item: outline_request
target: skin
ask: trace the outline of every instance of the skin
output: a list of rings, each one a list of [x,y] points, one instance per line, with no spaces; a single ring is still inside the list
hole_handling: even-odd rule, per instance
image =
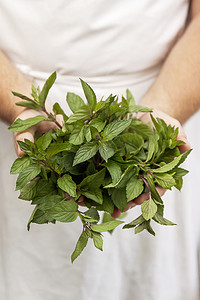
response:
[[[179,41],[175,44],[165,61],[159,75],[149,90],[141,101],[141,105],[148,106],[154,109],[154,118],[159,117],[165,120],[166,123],[174,125],[179,128],[179,133],[178,138],[186,143],[179,149],[183,152],[191,148],[181,125],[194,114],[200,108],[200,83],[199,76],[200,54],[200,5],[199,0],[193,0],[192,2],[190,18],[186,30]],[[13,90],[29,96],[31,91],[32,81],[19,72],[9,61],[2,51],[0,54],[0,79],[0,118],[4,121],[10,124],[17,118],[26,119],[41,114],[30,109],[26,109],[16,106],[17,98],[12,95],[10,91]],[[15,147],[17,155],[20,156],[24,153],[18,148],[17,140],[23,141],[26,138],[32,141],[35,132],[45,132],[56,126],[54,124],[42,122],[22,133],[14,133],[14,139]],[[143,202],[148,199],[148,194],[143,194],[130,202],[125,210],[127,210],[136,205],[140,205]],[[138,118],[145,122],[150,122],[150,117],[148,113],[145,114],[138,114]],[[112,216],[116,218],[120,216],[120,211],[116,208]],[[157,189],[161,196],[164,194],[165,190],[159,186]]]

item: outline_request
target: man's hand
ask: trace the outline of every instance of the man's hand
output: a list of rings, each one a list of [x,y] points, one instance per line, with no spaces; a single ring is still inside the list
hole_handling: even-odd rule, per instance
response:
[[[178,121],[160,110],[156,109],[154,109],[152,114],[155,119],[160,118],[164,120],[167,125],[171,125],[174,126],[179,129],[177,140],[181,140],[186,144],[179,146],[180,152],[183,153],[191,148],[190,144],[187,139],[186,135],[179,121]],[[137,205],[140,205],[145,201],[149,199],[149,193],[143,193],[138,197],[129,202],[124,211],[126,211],[132,208]],[[149,113],[138,113],[137,118],[141,120],[142,122],[146,123],[150,123],[153,129],[153,124]],[[160,196],[162,197],[166,191],[167,190],[159,186],[156,187],[156,188]],[[121,213],[119,209],[115,207],[112,217],[117,218],[119,217]]]

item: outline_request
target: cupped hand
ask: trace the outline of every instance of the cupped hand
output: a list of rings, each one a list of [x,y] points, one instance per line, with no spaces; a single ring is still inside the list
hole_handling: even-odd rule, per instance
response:
[[[184,142],[184,144],[179,146],[179,149],[181,153],[183,153],[188,150],[191,149],[191,146],[184,131],[182,126],[179,121],[158,109],[154,109],[152,114],[155,119],[158,118],[163,119],[167,125],[175,126],[175,128],[178,128],[178,133],[177,140],[179,140]],[[124,210],[125,211],[127,211],[137,205],[140,205],[145,201],[149,199],[149,193],[144,193],[137,197],[137,198],[130,201]],[[137,115],[137,119],[138,119],[145,123],[150,123],[153,129],[153,123],[150,116],[150,113],[138,113]],[[164,195],[167,190],[159,186],[156,186],[157,191],[161,197]],[[112,214],[111,213],[112,217],[117,218],[119,217],[121,213],[119,209],[115,207],[115,208]]]

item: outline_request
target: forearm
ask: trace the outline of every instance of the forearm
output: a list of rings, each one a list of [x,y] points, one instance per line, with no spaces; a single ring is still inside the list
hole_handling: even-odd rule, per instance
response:
[[[30,95],[32,83],[30,79],[27,78],[13,66],[4,54],[0,50],[0,67],[1,65],[0,72],[0,117],[1,119],[9,124],[11,124],[17,116],[18,115],[24,110],[24,108],[19,106],[16,106],[15,103],[19,101],[16,97],[12,95],[11,91],[13,90],[26,95]]]
[[[152,86],[142,100],[142,104],[145,105],[162,110],[169,115],[183,123],[200,108],[200,14],[197,14],[190,23],[187,29],[182,37],[173,48],[165,62],[158,77]]]

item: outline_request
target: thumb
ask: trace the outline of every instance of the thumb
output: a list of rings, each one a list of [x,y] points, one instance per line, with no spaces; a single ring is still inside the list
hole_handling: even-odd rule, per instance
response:
[[[181,153],[183,153],[192,148],[191,147],[191,146],[184,131],[183,131],[182,127],[179,127],[179,133],[177,139],[177,140],[185,142],[184,143],[184,144],[179,146],[179,149]]]
[[[34,138],[35,132],[34,128],[30,128],[29,130],[22,132],[18,132],[14,133],[14,143],[15,149],[17,156],[21,157],[24,153],[20,148],[20,147],[17,141],[22,141],[22,142],[26,139],[31,140],[29,141],[34,142]]]

